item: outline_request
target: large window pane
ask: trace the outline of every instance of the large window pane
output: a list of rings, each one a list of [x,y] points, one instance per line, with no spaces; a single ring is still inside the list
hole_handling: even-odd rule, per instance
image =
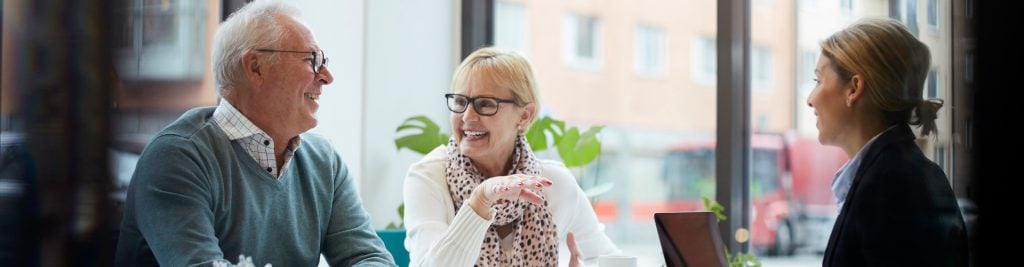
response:
[[[584,191],[612,184],[614,189],[592,198],[593,204],[610,237],[626,254],[640,257],[638,266],[662,266],[663,258],[653,219],[654,212],[703,210],[702,197],[714,198],[715,188],[715,60],[715,1],[680,2],[672,1],[582,1],[498,0],[495,6],[495,27],[496,45],[503,48],[524,51],[535,66],[541,94],[541,116],[551,116],[583,129],[598,125],[605,126],[600,135],[602,153],[592,164],[574,170]],[[525,14],[525,31],[505,26],[519,23],[510,13]],[[556,152],[542,151],[540,157],[559,158]],[[502,40],[525,40],[525,48]]]

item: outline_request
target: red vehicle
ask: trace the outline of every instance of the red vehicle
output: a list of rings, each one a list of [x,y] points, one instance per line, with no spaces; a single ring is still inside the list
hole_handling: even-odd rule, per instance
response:
[[[838,148],[821,146],[815,139],[773,134],[753,134],[751,144],[752,148],[751,175],[752,220],[751,224],[752,246],[759,251],[774,255],[791,255],[797,248],[806,247],[819,252],[823,251],[836,215],[836,209],[830,187],[834,173],[847,161],[847,156]],[[649,202],[631,202],[630,207],[632,219],[637,221],[650,220],[653,213],[660,212],[703,210],[702,196],[712,198],[715,194],[715,141],[710,140],[675,143],[664,157],[662,178],[668,189],[667,201]],[[603,201],[594,206],[602,221],[612,221],[617,215],[615,202]]]

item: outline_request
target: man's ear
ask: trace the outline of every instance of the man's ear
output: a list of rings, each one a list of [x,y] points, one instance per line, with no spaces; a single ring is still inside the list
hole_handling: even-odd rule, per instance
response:
[[[252,84],[257,85],[263,81],[263,77],[260,69],[263,63],[255,52],[249,51],[242,58],[242,69],[243,69],[245,78]]]
[[[852,76],[850,80],[847,84],[849,90],[845,93],[847,107],[851,107],[862,98],[865,90],[863,75],[857,74]]]

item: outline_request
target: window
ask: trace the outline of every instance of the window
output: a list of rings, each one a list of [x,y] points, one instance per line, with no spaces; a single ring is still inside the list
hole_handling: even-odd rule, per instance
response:
[[[716,43],[714,39],[702,36],[693,39],[693,52],[692,56],[693,60],[693,71],[694,81],[702,85],[713,86],[716,84],[716,67],[717,63],[716,52]]]
[[[938,31],[938,0],[927,0],[928,4],[927,9],[927,22],[930,30],[934,31]]]
[[[841,14],[847,18],[849,18],[853,17],[854,13],[854,1],[852,0],[841,0],[840,3],[840,8]]]
[[[938,90],[938,85],[937,76],[938,78],[937,70],[931,70],[927,76],[926,85],[927,92],[926,97],[929,98],[935,98],[939,97]]]
[[[206,5],[200,1],[164,0],[123,0],[123,8],[115,10],[116,17],[126,19],[119,24],[121,33],[115,43],[116,66],[121,78],[125,80],[198,80],[203,79],[206,62],[205,57],[205,34],[192,34],[206,31]]]
[[[810,50],[805,50],[800,52],[799,65],[797,66],[799,75],[798,77],[801,88],[808,86],[813,87],[815,82],[814,69],[816,68],[818,52]]]
[[[715,186],[714,178],[715,160],[715,152],[713,147],[695,147],[691,148],[681,149],[669,152],[665,159],[663,172],[661,176],[665,181],[667,185],[669,200],[697,200],[704,196],[709,196],[714,194]]]
[[[525,55],[526,53],[528,41],[526,38],[528,36],[525,9],[522,3],[511,2],[507,1],[497,1],[495,9],[495,18],[494,25],[495,29],[494,44],[495,46],[503,49],[517,51]]]
[[[770,48],[762,46],[754,46],[751,56],[751,73],[752,89],[755,91],[770,91],[772,88],[772,72],[773,66],[772,53]]]
[[[934,151],[934,155],[932,159],[939,167],[948,173],[950,173],[948,169],[946,167],[946,147],[944,146],[937,146]]]
[[[634,68],[637,73],[646,75],[659,76],[665,74],[666,44],[664,34],[662,30],[658,28],[646,25],[638,25],[635,30],[634,43]]]
[[[600,156],[588,166],[573,170],[580,187],[589,194],[613,184],[615,189],[591,198],[597,217],[606,227],[604,231],[625,254],[638,256],[638,266],[660,266],[664,264],[653,218],[655,212],[701,210],[701,197],[715,198],[714,138],[716,130],[715,51],[716,23],[716,1],[655,1],[641,5],[622,5],[606,1],[498,0],[522,3],[530,23],[534,23],[525,34],[540,93],[540,116],[547,115],[583,130],[596,125],[604,126],[599,137],[602,143]],[[537,154],[539,158],[560,160],[558,153],[550,148]],[[787,1],[770,0],[777,8]],[[551,22],[561,24],[554,27],[543,27]],[[495,32],[507,29],[495,24]],[[691,72],[700,76],[704,81],[697,81]],[[700,70],[691,70],[691,66],[701,66]]]
[[[917,36],[919,32],[917,21],[917,0],[889,0],[889,17],[902,21],[908,28],[911,33]]]
[[[596,17],[574,14],[565,15],[563,22],[563,46],[565,53],[567,63],[574,66],[589,69],[595,69],[599,67],[600,63],[600,24]]]

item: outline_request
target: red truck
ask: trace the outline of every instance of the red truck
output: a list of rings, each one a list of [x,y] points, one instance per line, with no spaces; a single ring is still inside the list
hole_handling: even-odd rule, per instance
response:
[[[752,206],[751,223],[752,245],[756,250],[771,255],[791,255],[797,248],[805,248],[817,252],[823,252],[837,212],[830,187],[834,173],[847,161],[847,156],[838,148],[821,146],[815,138],[776,134],[752,134],[751,189]],[[680,142],[672,145],[664,157],[662,176],[668,195],[666,201],[630,202],[630,215],[634,221],[651,220],[653,213],[662,212],[703,210],[702,197],[713,198],[715,193],[715,140]],[[594,206],[601,221],[614,221],[618,215],[618,206],[612,201],[601,201]]]

